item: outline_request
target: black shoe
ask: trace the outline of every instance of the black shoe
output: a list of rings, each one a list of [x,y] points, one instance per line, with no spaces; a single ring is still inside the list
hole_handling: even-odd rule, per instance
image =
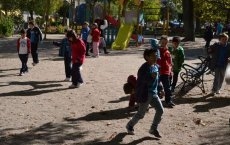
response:
[[[111,52],[104,52],[104,54],[109,54]]]
[[[172,108],[176,105],[171,101],[167,103],[166,102],[166,107]]]
[[[134,135],[134,131],[133,127],[128,124],[126,126],[127,132],[128,134],[133,135]]]
[[[157,129],[152,129],[154,130],[150,129],[149,132],[151,134],[158,138],[161,138],[161,136],[158,131]]]

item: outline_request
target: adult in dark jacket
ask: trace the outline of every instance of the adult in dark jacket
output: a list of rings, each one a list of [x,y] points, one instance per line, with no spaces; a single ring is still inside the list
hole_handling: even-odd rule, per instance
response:
[[[33,60],[33,63],[31,63],[35,66],[38,62],[39,64],[38,53],[38,44],[42,39],[42,33],[40,29],[38,28],[40,27],[35,26],[34,22],[32,21],[29,22],[29,27],[27,31],[26,35],[31,41],[31,52]]]
[[[206,50],[210,45],[210,43],[213,38],[213,31],[211,25],[210,25],[206,26],[206,28],[204,34],[204,38],[206,42],[205,46]]]

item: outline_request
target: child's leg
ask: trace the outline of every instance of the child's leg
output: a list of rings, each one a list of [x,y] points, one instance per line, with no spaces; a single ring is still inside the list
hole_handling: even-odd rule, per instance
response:
[[[171,87],[172,92],[174,92],[174,90],[176,86],[178,79],[178,74],[180,73],[176,72],[173,72],[173,81]]]
[[[153,129],[157,130],[158,124],[160,123],[162,115],[164,111],[162,103],[158,96],[154,96],[156,97],[152,97],[152,99],[150,103],[151,106],[155,108],[156,112],[154,116],[154,118],[151,126],[151,130],[155,130]]]
[[[21,62],[21,64],[20,75],[23,71],[23,55],[21,54],[19,54],[19,58]]]
[[[129,107],[134,107],[135,105],[135,95],[133,94],[131,94],[129,100]]]
[[[170,76],[168,75],[161,75],[160,78],[160,82],[161,80],[165,93],[165,102],[168,103],[172,102],[172,95],[170,87],[171,86],[170,81]]]
[[[150,102],[150,96],[147,101],[148,102],[142,103],[141,104],[140,102],[139,107],[137,112],[128,123],[127,125],[132,127],[135,126],[136,123],[145,116],[145,114]]]
[[[99,42],[93,42],[93,53],[95,57],[99,56],[99,47],[98,49],[99,45]]]

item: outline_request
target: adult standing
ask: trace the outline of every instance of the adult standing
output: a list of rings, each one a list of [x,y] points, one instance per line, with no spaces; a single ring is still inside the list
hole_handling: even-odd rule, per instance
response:
[[[38,44],[42,39],[42,33],[39,27],[35,26],[34,22],[32,21],[29,22],[29,27],[27,31],[26,36],[27,37],[31,40],[31,52],[33,61],[32,65],[34,66],[39,63],[38,54]]]

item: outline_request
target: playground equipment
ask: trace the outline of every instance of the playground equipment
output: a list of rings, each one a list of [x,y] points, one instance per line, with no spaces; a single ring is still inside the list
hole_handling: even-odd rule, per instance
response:
[[[139,26],[140,18],[143,19],[143,15],[141,16],[139,16],[139,9],[138,7],[138,11],[126,11],[125,16],[125,18],[121,24],[116,38],[112,45],[112,49],[117,50],[124,50],[128,45],[131,37],[134,38],[137,43],[138,43],[138,38],[142,38],[139,34]],[[135,0],[135,2],[139,8],[140,4],[144,4],[142,3],[143,1],[141,0]],[[134,29],[134,24],[136,23],[137,25],[136,34],[134,35],[132,35],[132,33]],[[123,0],[121,0],[119,1],[122,6],[125,1]],[[112,22],[111,19],[110,21]]]

